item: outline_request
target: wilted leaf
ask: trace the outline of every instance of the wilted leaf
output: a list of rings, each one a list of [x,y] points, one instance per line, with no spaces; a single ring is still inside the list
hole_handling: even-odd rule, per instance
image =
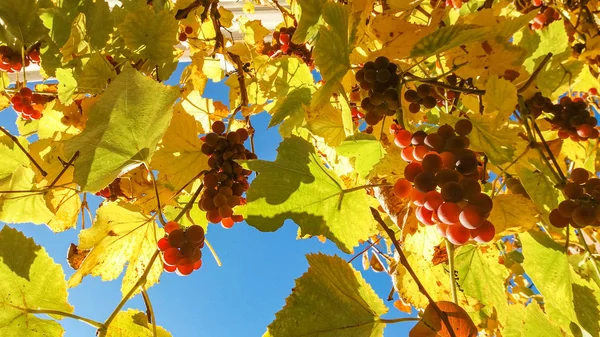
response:
[[[465,310],[453,302],[441,301],[436,303],[440,310],[447,315],[451,327],[456,337],[476,337],[478,332],[477,328]],[[446,325],[432,305],[430,303],[425,310],[422,319],[409,333],[409,337],[449,337],[451,336]]]

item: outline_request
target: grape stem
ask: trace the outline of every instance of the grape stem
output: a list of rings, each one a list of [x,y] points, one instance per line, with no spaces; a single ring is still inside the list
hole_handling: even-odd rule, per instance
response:
[[[201,192],[204,187],[204,186],[203,182],[196,191],[192,197],[181,211],[174,220],[175,222],[179,222],[185,213],[191,209],[192,208],[195,201]]]
[[[434,86],[439,87],[453,91],[458,92],[469,94],[481,95],[485,95],[485,90],[478,89],[474,88],[464,88],[447,84],[442,82],[438,82],[436,79],[424,78],[419,77],[410,73],[405,73],[405,75],[411,78],[411,80],[420,82],[427,83]]]
[[[372,207],[370,207],[373,217],[380,225],[385,231],[388,236],[392,241],[395,248],[399,255],[400,259],[400,263],[404,266],[411,276],[417,285],[420,291],[428,300],[430,304],[444,323],[449,333],[450,337],[457,337],[448,319],[447,314],[441,310],[437,304],[429,294],[410,265],[398,241],[395,236],[394,232],[386,225],[378,211]]]
[[[458,304],[456,284],[455,277],[455,248],[453,244],[449,241],[445,239],[447,253],[448,257],[448,261],[450,278],[450,286],[452,298],[453,302]]]
[[[380,241],[382,237],[381,236],[376,240],[372,242],[366,247],[358,253],[353,256],[347,263],[349,263],[349,264],[359,256],[361,255],[375,245]]]
[[[39,314],[54,315],[72,318],[88,324],[93,327],[100,328],[104,325],[102,323],[95,321],[91,319],[74,314],[58,310],[48,309],[39,309],[25,308],[15,305],[8,303],[2,303],[15,309],[31,314]]]
[[[152,324],[153,330],[153,337],[157,337],[156,321],[155,316],[149,295],[148,294],[145,286],[142,286],[142,288],[141,292],[145,305],[147,309],[147,315],[148,321]]]
[[[205,240],[205,245],[208,247],[212,254],[215,259],[216,262],[219,267],[223,266],[218,256],[212,246],[206,238]]]
[[[353,192],[357,190],[368,188],[376,187],[389,186],[393,186],[393,184],[386,183],[382,183],[380,184],[373,184],[357,186],[348,189],[344,189],[340,192],[343,194]]]
[[[390,319],[380,318],[376,320],[379,322],[389,324],[397,323],[402,322],[416,321],[420,321],[421,319],[417,317],[405,317],[401,318]]]
[[[152,256],[149,261],[143,273],[140,277],[136,283],[122,299],[104,323],[99,327],[98,332],[98,336],[104,336],[109,326],[126,303],[134,294],[139,288],[144,286],[147,280],[147,277],[151,270],[153,265],[160,253],[161,252],[157,249]]]
[[[528,79],[524,85],[519,88],[517,92],[520,93],[524,92],[531,84],[544,67],[549,61],[553,55],[552,53],[548,53],[540,63]]]
[[[161,224],[164,226],[168,223],[167,222],[163,215],[162,208],[159,195],[156,179],[153,172],[149,169],[150,176],[151,176],[155,194],[157,201],[158,214],[158,218]]]
[[[68,169],[69,167],[73,166],[74,161],[79,157],[79,151],[77,151],[71,158],[68,162],[63,164],[63,168],[58,174],[53,181],[49,184],[47,188],[49,189],[53,187],[64,174]]]
[[[44,170],[42,168],[37,162],[21,144],[16,136],[13,135],[0,125],[0,131],[2,132],[11,139],[28,158],[40,172],[44,178],[45,177],[47,176],[47,172]]]
[[[555,166],[557,171],[560,176],[563,183],[567,180],[555,157],[544,138],[539,127],[533,118],[530,117],[533,127],[540,139],[550,158]]]

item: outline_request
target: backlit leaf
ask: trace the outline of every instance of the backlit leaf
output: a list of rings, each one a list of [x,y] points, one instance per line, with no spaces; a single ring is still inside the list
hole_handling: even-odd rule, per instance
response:
[[[440,301],[435,303],[441,311],[447,314],[448,321],[456,337],[473,337],[477,336],[477,328],[465,310],[453,302],[444,301]],[[451,336],[446,325],[432,305],[434,304],[429,304],[425,310],[422,320],[409,332],[409,337],[449,337]]]
[[[91,108],[86,126],[82,133],[68,140],[66,144],[66,154],[71,157],[76,151],[80,151],[80,156],[75,165],[75,180],[81,187],[83,191],[96,192],[109,184],[124,170],[150,161],[158,142],[167,128],[172,115],[171,106],[179,94],[179,89],[164,86],[142,75],[134,69],[126,67],[120,75],[109,86],[101,97]]]
[[[299,0],[298,4],[300,8],[299,15],[298,25],[292,37],[292,42],[296,44],[300,44],[314,39],[318,33],[320,27],[324,22],[322,18],[322,9],[325,3],[323,0]]]
[[[410,56],[414,57],[429,56],[440,53],[446,50],[465,44],[479,41],[485,38],[488,32],[488,29],[477,25],[465,24],[458,24],[455,25],[443,27],[426,36],[416,43],[411,51]]]
[[[517,98],[517,89],[514,84],[507,80],[493,76],[489,78],[489,79],[486,85],[486,92],[482,99],[485,107],[484,114],[496,114],[496,122],[500,124],[508,120],[514,111],[518,103]]]
[[[100,334],[100,337],[171,337],[171,334],[163,328],[159,326],[156,327],[156,335],[153,334],[153,326],[148,321],[146,314],[138,310],[132,309],[127,309],[129,310],[119,312],[109,326],[105,334]]]
[[[52,260],[44,249],[15,229],[5,226],[0,232],[0,335],[4,337],[61,337],[64,331],[60,324],[53,320],[44,319],[29,310],[56,310],[72,314],[73,308],[67,301],[67,290],[64,273],[61,267]]]
[[[323,235],[334,242],[342,250],[350,253],[360,239],[365,239],[376,232],[368,205],[368,197],[363,189],[347,191],[342,181],[331,171],[324,167],[311,144],[296,136],[290,136],[279,145],[276,162],[258,160],[248,161],[244,164],[250,169],[259,173],[252,183],[247,195],[247,223],[262,231],[274,231],[281,227],[286,219],[291,219],[299,225],[302,235]]]
[[[96,218],[91,228],[83,230],[79,235],[79,241],[78,250],[91,250],[79,269],[71,276],[68,282],[68,287],[74,287],[80,284],[85,275],[99,276],[107,281],[116,279],[121,273],[127,263],[127,270],[123,278],[121,290],[124,295],[133,287],[148,266],[151,256],[157,251],[156,243],[158,239],[164,236],[164,230],[158,227],[152,218],[140,213],[133,207],[115,202],[111,203],[104,203],[97,211]],[[163,269],[160,261],[155,261],[148,275],[146,285],[148,287],[157,283]]]
[[[378,321],[379,317],[387,312],[387,308],[358,271],[354,270],[347,262],[339,257],[320,254],[308,254],[309,270],[297,280],[292,293],[286,300],[286,306],[276,314],[276,319],[268,326],[268,333],[273,337],[313,336],[324,337],[370,337],[383,336],[384,323]]]
[[[528,230],[535,227],[538,220],[537,216],[539,212],[531,200],[521,195],[515,194],[502,194],[496,195],[493,199],[493,208],[488,219],[494,225],[496,232],[496,238]]]
[[[364,177],[369,174],[374,166],[384,157],[386,153],[381,144],[374,136],[358,134],[357,135],[349,138],[336,147],[337,154],[353,159],[353,166],[359,175],[359,176]]]
[[[502,331],[502,335],[506,337],[519,337],[523,336],[540,337],[559,337],[564,336],[560,329],[553,324],[540,308],[538,304],[534,302],[525,307],[520,304],[516,304],[508,306],[508,323]]]
[[[7,31],[18,39],[22,45],[30,46],[36,42],[46,33],[46,29],[42,23],[38,15],[38,4],[36,0],[24,0],[20,1],[8,0],[0,0],[0,16]]]

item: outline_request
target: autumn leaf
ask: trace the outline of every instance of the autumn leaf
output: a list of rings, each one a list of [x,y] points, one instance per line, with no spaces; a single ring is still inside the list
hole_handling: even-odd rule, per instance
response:
[[[123,278],[121,290],[124,295],[133,287],[148,266],[151,257],[156,251],[156,243],[158,239],[164,236],[164,230],[158,227],[152,218],[140,213],[132,206],[122,205],[117,202],[105,203],[98,209],[96,218],[91,228],[83,230],[79,235],[79,241],[78,250],[91,250],[79,269],[71,276],[68,282],[68,287],[74,287],[80,284],[85,275],[101,276],[103,280],[113,280],[117,278],[127,263],[127,270]],[[162,272],[162,263],[154,263],[147,277],[146,286],[148,287],[156,283]]]
[[[350,252],[360,239],[364,239],[377,232],[368,205],[368,197],[362,189],[347,190],[341,180],[332,172],[322,165],[311,144],[295,135],[283,141],[278,149],[278,155],[275,163],[262,160],[247,161],[244,165],[249,169],[258,173],[247,194],[247,223],[262,231],[274,231],[281,227],[286,219],[291,219],[299,225],[302,234],[323,235],[332,241],[343,251]],[[343,219],[353,219],[350,222]]]
[[[509,194],[496,195],[493,199],[493,208],[488,219],[494,225],[496,232],[496,237],[499,238],[508,235],[528,230],[535,227],[538,220],[537,216],[539,213],[534,204],[531,200],[521,195]]]
[[[100,334],[100,337],[171,337],[172,335],[163,328],[159,326],[156,327],[156,334],[153,334],[153,329],[152,324],[149,323],[146,314],[138,310],[133,309],[129,309],[126,311],[120,311],[105,331]]]
[[[293,292],[286,300],[286,306],[276,314],[276,319],[268,326],[268,333],[273,337],[287,337],[313,335],[317,336],[363,336],[368,337],[383,336],[384,323],[378,321],[379,317],[387,312],[387,308],[360,274],[340,257],[320,254],[308,254],[307,258],[309,265],[308,271],[297,279]],[[344,308],[342,313],[338,308]]]
[[[491,76],[486,85],[486,92],[482,99],[485,107],[484,114],[489,114],[496,113],[495,123],[501,124],[509,119],[515,110],[518,103],[517,98],[517,89],[514,84],[507,80]]]
[[[446,314],[451,327],[456,337],[473,337],[477,336],[477,328],[465,310],[453,302],[441,301],[435,303],[441,311]],[[409,337],[449,337],[451,336],[446,325],[433,306],[433,304],[429,304],[426,308],[421,321],[409,332]]]
[[[522,336],[541,337],[560,337],[565,335],[563,333],[559,328],[554,325],[544,313],[538,304],[534,301],[525,307],[519,304],[513,304],[508,307],[509,319],[507,324],[502,331],[503,336],[508,337],[518,337]]]
[[[36,314],[36,310],[55,310],[67,313],[73,313],[73,308],[67,301],[68,296],[62,268],[51,259],[45,249],[36,244],[32,239],[26,237],[20,232],[5,225],[0,232],[0,334],[4,337],[57,337],[62,336],[64,332],[62,326],[54,320],[43,319]]]

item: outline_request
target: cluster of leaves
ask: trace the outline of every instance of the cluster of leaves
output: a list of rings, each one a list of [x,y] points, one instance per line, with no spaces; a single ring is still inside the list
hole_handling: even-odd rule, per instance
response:
[[[54,320],[63,317],[78,318],[98,328],[100,336],[169,336],[152,318],[136,310],[120,311],[132,296],[157,283],[163,271],[156,243],[165,236],[166,221],[177,221],[182,227],[201,226],[210,240],[206,212],[197,204],[204,187],[202,175],[211,169],[201,139],[216,121],[225,121],[228,132],[243,128],[253,149],[253,115],[266,112],[283,137],[275,161],[235,159],[246,170],[257,172],[246,194],[246,204],[236,207],[249,225],[263,231],[275,231],[291,218],[299,227],[299,237],[327,239],[348,255],[361,243],[369,243],[361,253],[364,267],[388,273],[398,298],[394,307],[407,312],[417,309],[420,319],[411,336],[475,336],[478,332],[490,335],[527,336],[599,335],[600,327],[600,273],[596,259],[600,249],[598,228],[552,227],[548,215],[564,200],[563,187],[574,167],[598,174],[597,139],[562,137],[552,124],[551,112],[529,113],[528,102],[537,95],[556,103],[561,96],[580,97],[590,115],[598,108],[600,41],[597,1],[543,3],[562,15],[557,21],[532,27],[539,10],[518,12],[518,2],[472,0],[459,6],[440,6],[436,2],[355,0],[340,2],[321,0],[293,0],[288,7],[272,3],[282,14],[275,45],[267,41],[271,31],[258,21],[235,15],[216,1],[127,0],[112,8],[105,1],[0,0],[0,45],[23,53],[40,49],[40,75],[57,80],[31,86],[35,94],[51,98],[40,104],[40,118],[17,118],[18,136],[0,126],[0,222],[44,224],[56,232],[75,228],[79,213],[96,214],[90,227],[83,221],[78,243],[70,248],[69,260],[75,271],[68,281],[42,248],[9,226],[0,232],[0,336],[60,336],[63,328]],[[465,118],[472,123],[468,147],[483,156],[483,192],[494,201],[489,218],[497,232],[490,244],[455,247],[436,234],[435,228],[420,226],[408,199],[395,196],[391,184],[404,176],[405,161],[387,129],[392,122],[413,133],[421,130],[430,133]],[[356,269],[338,256],[308,255],[309,267],[264,336],[382,336],[385,325],[404,321],[380,318],[388,309]],[[381,56],[398,66],[394,116],[384,116],[366,132],[365,113],[356,113],[356,71]],[[67,300],[67,287],[76,287],[87,274],[115,281],[122,272],[122,300],[103,323],[75,315]],[[0,108],[6,109],[27,84],[27,66],[18,73],[2,73]],[[426,109],[411,109],[405,95],[423,85],[437,92]],[[208,80],[225,84],[229,90],[229,102],[217,102],[203,95]],[[177,86],[164,86],[184,54],[190,57]],[[87,195],[98,192],[106,198],[96,210],[88,210]],[[523,191],[515,194],[506,188],[509,178],[519,178]],[[241,39],[222,32],[239,28]],[[264,53],[279,44],[280,53]],[[246,12],[261,4],[245,3]]]

